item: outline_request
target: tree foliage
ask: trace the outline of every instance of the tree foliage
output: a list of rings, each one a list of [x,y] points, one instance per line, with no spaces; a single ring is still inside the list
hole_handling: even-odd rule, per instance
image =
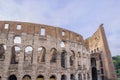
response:
[[[120,56],[114,56],[112,57],[113,61],[116,71],[117,75],[120,76]]]

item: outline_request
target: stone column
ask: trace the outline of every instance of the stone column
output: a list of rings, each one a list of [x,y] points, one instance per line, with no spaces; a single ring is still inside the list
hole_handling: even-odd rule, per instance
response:
[[[45,64],[47,69],[50,69],[50,58],[49,51],[46,50],[45,59]]]
[[[77,71],[78,67],[78,58],[79,57],[75,56],[75,68]]]
[[[57,60],[57,68],[60,69],[61,67],[61,57],[60,53],[58,53]]]
[[[10,45],[8,45],[7,48],[7,50],[5,54],[4,66],[3,69],[4,70],[3,73],[3,80],[7,80],[7,79],[9,75],[6,73],[8,73],[8,69],[10,64],[11,58],[11,50],[12,46]]]
[[[67,80],[70,80],[70,73],[67,73]]]
[[[70,55],[68,53],[66,57],[67,59],[66,58],[67,63],[67,67],[69,70],[70,66]]]
[[[75,76],[75,80],[78,80],[78,73],[76,73]]]
[[[57,75],[57,80],[61,80],[61,74],[59,72]]]
[[[36,75],[37,71],[36,73],[37,69],[37,50],[34,50],[33,54],[33,58],[32,69],[32,80],[36,80],[36,79],[37,73]],[[36,48],[34,47],[34,49],[38,49]]]

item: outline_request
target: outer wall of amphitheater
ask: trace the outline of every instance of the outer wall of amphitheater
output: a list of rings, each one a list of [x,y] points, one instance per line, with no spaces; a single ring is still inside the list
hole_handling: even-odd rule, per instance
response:
[[[107,53],[110,53],[106,55],[107,51],[106,48],[110,49],[105,46],[103,49],[103,45],[106,40],[104,40],[103,35],[101,31],[101,26],[95,34],[100,35],[100,37],[97,45],[96,47],[93,39],[95,35],[85,40],[83,38],[81,35],[68,30],[56,27],[46,25],[30,23],[22,22],[4,21],[0,21],[0,80],[116,80],[115,72],[112,77],[110,71],[111,69],[114,73],[114,67],[112,63],[111,58],[110,52]],[[93,74],[97,74],[94,78]],[[98,56],[102,56],[100,57],[98,59]],[[112,64],[107,64],[110,62]],[[103,65],[100,67],[101,63]],[[94,50],[92,49],[96,49],[96,51]],[[109,58],[105,57],[109,56]]]

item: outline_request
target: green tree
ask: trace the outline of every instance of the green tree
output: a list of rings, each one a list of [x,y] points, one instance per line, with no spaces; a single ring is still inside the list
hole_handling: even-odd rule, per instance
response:
[[[115,56],[111,58],[113,59],[113,61],[116,71],[117,75],[120,76],[120,56]]]

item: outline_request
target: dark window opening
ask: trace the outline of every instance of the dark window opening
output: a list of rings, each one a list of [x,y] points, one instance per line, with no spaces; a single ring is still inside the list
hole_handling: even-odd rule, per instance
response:
[[[70,76],[70,80],[75,80],[75,77],[72,73]]]
[[[80,73],[78,75],[78,80],[82,80],[82,77]]]
[[[92,80],[98,80],[97,77],[97,70],[94,66],[92,69]]]
[[[96,67],[96,59],[95,58],[91,58],[91,65],[92,67]]]
[[[66,75],[62,75],[61,78],[61,80],[67,80]]]
[[[37,80],[44,80],[44,76],[40,75],[37,77]]]
[[[101,74],[104,74],[104,72],[102,68],[101,70]]]
[[[6,45],[2,44],[0,44],[0,60],[4,60],[5,59],[5,55]]]
[[[56,80],[56,78],[53,74],[50,78],[50,80]]]
[[[14,75],[12,75],[8,77],[8,80],[17,80],[17,77]]]
[[[66,54],[67,53],[63,52],[61,54],[61,67],[65,68],[66,66]]]

